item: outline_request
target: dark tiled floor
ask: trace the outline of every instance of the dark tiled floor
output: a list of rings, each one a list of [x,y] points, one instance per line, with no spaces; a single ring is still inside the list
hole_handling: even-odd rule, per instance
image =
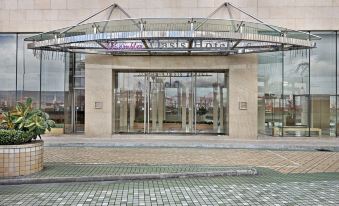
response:
[[[259,168],[260,175],[256,176],[223,177],[205,178],[196,178],[174,179],[140,181],[118,182],[67,183],[61,184],[22,185],[0,186],[0,205],[93,205],[278,205],[339,205],[339,173],[288,174],[283,174],[269,169]]]

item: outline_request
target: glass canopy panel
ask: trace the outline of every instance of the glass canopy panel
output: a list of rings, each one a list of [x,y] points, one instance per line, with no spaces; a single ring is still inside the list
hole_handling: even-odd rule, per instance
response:
[[[189,31],[191,30],[191,26],[190,23],[192,19],[182,18],[165,19],[153,18],[150,18],[146,19],[141,19],[144,24],[144,31]]]
[[[95,22],[77,25],[40,34],[26,39],[26,41],[33,41],[29,48],[38,50],[59,51],[63,52],[67,51],[74,52],[93,53],[116,54],[128,54],[144,52],[147,56],[153,52],[161,51],[163,55],[167,54],[162,51],[168,51],[167,55],[176,54],[184,51],[190,54],[201,52],[215,54],[216,51],[223,51],[225,55],[233,54],[284,50],[292,50],[309,48],[313,48],[314,44],[310,40],[320,38],[316,36],[306,33],[268,25],[267,24],[250,22],[228,19],[183,18],[144,18],[140,19],[130,19]],[[220,44],[223,40],[223,49],[215,49],[212,45]],[[198,43],[211,41],[203,46],[194,46]],[[134,48],[130,41],[136,41],[138,48]],[[119,49],[111,49],[113,43],[119,46]],[[283,43],[284,47],[280,47]]]

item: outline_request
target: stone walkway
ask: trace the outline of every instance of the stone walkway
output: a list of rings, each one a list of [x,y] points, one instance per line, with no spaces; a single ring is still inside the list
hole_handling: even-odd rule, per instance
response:
[[[261,175],[253,177],[241,176],[235,177],[192,178],[123,182],[107,182],[77,183],[52,184],[0,186],[0,205],[74,205],[78,206],[93,205],[170,205],[261,205],[273,205],[277,206],[298,205],[314,205],[333,206],[339,204],[339,176],[335,173],[297,174],[281,174],[268,169],[261,169]]]
[[[46,147],[44,156],[46,163],[72,163],[95,164],[139,164],[162,165],[178,164],[187,165],[201,165],[224,166],[249,166],[266,168],[270,168],[283,173],[306,173],[329,172],[339,172],[339,152],[300,151],[283,151],[261,150],[229,149],[205,149],[183,148],[108,148],[86,147]]]
[[[339,205],[339,152],[263,150],[237,149],[191,148],[128,147],[51,147],[45,147],[44,155],[45,159],[45,169],[40,173],[35,174],[30,177],[40,178],[56,176],[70,177],[92,175],[102,175],[142,173],[146,174],[166,172],[218,171],[232,167],[255,167],[259,175],[249,176],[197,177],[185,178],[141,180],[111,182],[107,181],[79,182],[39,184],[9,185],[0,185],[0,205],[73,205],[78,206],[93,205],[144,205],[148,206],[159,205],[171,206],[176,205],[271,205],[279,206],[300,205],[313,205],[334,206]]]

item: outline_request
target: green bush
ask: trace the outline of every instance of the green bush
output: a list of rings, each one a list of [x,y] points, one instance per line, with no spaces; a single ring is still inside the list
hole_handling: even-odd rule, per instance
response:
[[[0,145],[6,145],[23,144],[31,141],[32,136],[30,133],[22,131],[16,130],[10,130],[0,129]]]
[[[52,126],[54,128],[55,122],[49,119],[49,115],[41,110],[40,109],[36,109],[32,107],[32,99],[28,98],[25,103],[18,102],[14,111],[7,112],[3,113],[2,119],[0,123],[1,128],[0,129],[4,129],[4,131],[10,131],[8,132],[3,132],[1,136],[6,136],[8,137],[3,137],[4,141],[0,141],[0,144],[4,144],[2,142],[14,142],[18,144],[29,142],[33,139],[35,139],[39,136],[41,140],[41,134],[44,134],[45,130],[50,131]],[[11,137],[14,140],[10,140]]]

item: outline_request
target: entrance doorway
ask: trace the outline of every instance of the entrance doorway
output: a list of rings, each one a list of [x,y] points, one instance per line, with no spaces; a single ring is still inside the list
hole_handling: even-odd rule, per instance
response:
[[[186,133],[193,134],[200,133],[223,134],[228,134],[228,76],[226,71],[220,72],[122,72],[116,72],[114,76],[113,120],[113,133]]]

